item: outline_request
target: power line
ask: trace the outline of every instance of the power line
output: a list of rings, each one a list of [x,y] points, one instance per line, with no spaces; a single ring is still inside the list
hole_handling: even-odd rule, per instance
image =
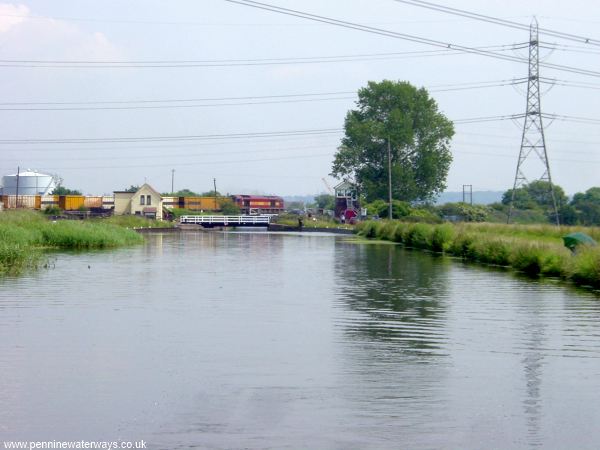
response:
[[[316,102],[330,101],[349,100],[354,99],[354,96],[345,96],[341,97],[329,97],[302,99],[272,100],[266,101],[236,102],[223,103],[169,104],[157,105],[101,106],[76,106],[54,107],[0,107],[0,111],[87,111],[110,110],[134,110],[196,108],[217,107],[240,106],[265,105]]]
[[[235,155],[243,154],[241,155],[264,153],[286,152],[299,150],[314,149],[328,149],[335,150],[336,146],[318,145],[303,145],[305,146],[287,147],[279,147],[275,149],[259,149],[210,152],[192,153],[194,152],[180,153],[171,153],[151,154],[146,153],[142,155],[130,155],[110,156],[109,160],[135,160],[142,159],[146,160],[151,159],[176,158],[182,157],[189,158],[204,158],[208,156]],[[83,157],[79,156],[73,157],[69,157],[64,160],[73,161],[83,161],[106,160],[105,152],[115,150],[114,148],[105,148],[101,156],[89,157]],[[54,161],[61,159],[51,155],[48,159],[40,158],[36,158],[36,161],[45,161],[49,160]]]
[[[186,167],[186,166],[218,164],[230,164],[247,163],[298,159],[319,158],[327,156],[331,158],[331,152],[327,153],[308,154],[280,157],[250,159],[222,160],[218,161],[184,162],[179,163],[167,162],[156,164],[141,164],[129,165],[107,166],[96,166],[98,165],[79,167],[47,167],[48,170],[57,170],[64,169],[68,170],[77,169],[126,169],[141,168],[181,166]]]
[[[526,114],[515,114],[513,115],[493,116],[468,118],[453,120],[452,122],[458,125],[482,123],[509,120],[516,120],[524,118]],[[585,124],[600,124],[600,119],[554,114],[542,114],[543,118],[562,121],[582,123]]]
[[[421,37],[368,26],[319,15],[312,14],[296,10],[281,7],[251,0],[223,0],[228,2],[263,10],[329,24],[345,28],[352,29],[369,33],[408,41],[438,47],[459,50],[465,53],[489,57],[502,60],[520,63],[528,63],[528,59],[515,56],[505,55],[492,51],[479,49],[475,47],[464,46],[436,40]],[[540,66],[556,70],[569,72],[587,76],[600,77],[600,72],[596,71],[569,66],[547,63],[540,63]]]
[[[0,67],[49,68],[113,69],[118,68],[174,68],[256,66],[306,64],[336,63],[345,62],[388,60],[439,56],[460,55],[465,53],[460,50],[447,47],[439,50],[431,50],[362,54],[298,57],[272,58],[238,59],[188,60],[53,60],[25,59],[0,59]],[[513,44],[511,45],[501,45],[472,47],[477,50],[501,52],[524,48],[523,44]]]
[[[479,123],[500,121],[511,120],[519,119],[524,117],[524,114],[514,114],[512,115],[491,116],[483,117],[476,117],[470,118],[458,119],[451,121],[455,124],[468,124]]]
[[[474,152],[466,151],[460,151],[453,150],[453,153],[473,155],[489,157],[498,157],[514,159],[514,154],[491,153]],[[556,161],[566,162],[570,162],[586,164],[600,164],[600,160],[591,160],[587,159],[583,160],[578,160],[558,158],[552,158]]]
[[[355,99],[355,95],[350,96],[346,94],[355,94],[355,91],[340,91],[336,92],[297,94],[287,94],[260,96],[178,99],[150,100],[130,100],[75,102],[0,102],[0,111],[70,111],[103,110],[159,109],[217,107],[228,106],[266,105],[271,104],[346,100]],[[433,87],[429,92],[443,92],[490,88],[521,84],[526,82],[526,79],[506,80],[471,82],[438,85]],[[200,103],[207,101],[219,102],[221,103]],[[235,100],[248,100],[240,102],[232,102]]]
[[[600,51],[590,49],[586,47],[572,46],[558,45],[553,43],[545,42],[541,42],[539,47],[546,50],[566,52],[584,54],[591,54],[596,55],[600,54]]]
[[[514,140],[517,138],[515,136],[505,135],[501,135],[484,133],[480,133],[466,132],[462,131],[456,135],[460,136],[459,137],[463,135],[468,136],[477,136],[489,138]],[[553,137],[552,142],[565,143],[574,144],[589,145],[600,146],[600,142],[582,141],[570,139],[554,139]],[[472,145],[470,144],[460,143],[466,145]],[[582,153],[582,152],[574,152],[577,153]],[[558,134],[564,136],[564,134]],[[454,144],[457,141],[453,141]],[[586,153],[590,152],[583,152]]]
[[[600,124],[600,119],[583,117],[577,116],[562,115],[552,114],[543,114],[542,117],[554,120],[563,121],[573,122],[587,124]]]
[[[266,137],[263,139],[255,139],[245,140],[236,138],[229,141],[225,140],[187,143],[175,143],[177,144],[167,143],[162,145],[158,144],[151,145],[141,142],[142,146],[131,145],[125,146],[120,145],[118,146],[85,147],[47,148],[37,146],[33,148],[19,148],[19,152],[25,151],[30,152],[77,152],[99,150],[103,151],[114,150],[137,150],[146,151],[149,149],[158,149],[160,150],[186,148],[190,147],[215,146],[240,145],[245,144],[252,145],[275,144],[280,145],[279,142],[286,142],[310,139],[310,140],[321,139],[339,139],[339,136],[335,134],[325,134],[323,135],[315,135],[283,137],[283,138],[277,136],[271,137]]]
[[[212,140],[247,138],[278,136],[299,136],[337,134],[344,130],[337,128],[329,128],[327,129],[297,130],[285,131],[263,132],[240,133],[195,135],[160,136],[144,137],[122,137],[100,138],[67,138],[45,139],[6,139],[0,140],[0,144],[5,145],[42,144],[68,144],[111,143],[150,142]]]
[[[274,95],[252,96],[222,97],[188,98],[139,100],[110,100],[92,101],[52,102],[0,102],[0,106],[57,105],[95,105],[118,104],[136,104],[159,103],[197,102],[235,101],[240,100],[282,99],[302,97],[311,97],[339,95],[354,94],[354,91],[333,91],[331,92],[305,93],[283,94]]]
[[[108,19],[64,16],[42,16],[29,14],[25,15],[21,14],[0,14],[0,17],[11,17],[20,18],[26,20],[41,20],[52,21],[57,20],[82,22],[105,23],[135,25],[162,25],[185,26],[208,27],[279,27],[304,26],[307,24],[289,23],[278,23],[256,22],[252,23],[246,22],[241,23],[225,22],[218,23],[214,22],[182,21],[166,21],[144,20],[122,19],[106,18]],[[436,20],[402,20],[391,22],[374,22],[370,24],[384,24],[389,25],[411,23],[439,23],[448,21]]]
[[[445,13],[468,18],[485,22],[522,30],[529,30],[529,25],[519,23],[491,16],[476,13],[460,9],[437,4],[421,0],[392,0],[398,3],[401,3]],[[550,36],[596,46],[600,46],[600,40],[591,38],[553,30],[545,28],[539,28],[539,33]]]
[[[259,2],[248,0],[224,0],[228,2],[277,13],[333,25],[379,35],[396,38],[423,44],[432,45],[438,47],[463,51],[464,52],[478,54],[522,63],[527,61],[525,59],[507,55],[496,54],[496,53],[471,47],[460,46],[449,43],[421,37],[368,26],[318,15]]]
[[[600,84],[576,81],[565,80],[548,78],[544,77],[540,77],[540,82],[546,84],[556,86],[572,87],[579,88],[596,90],[600,90]]]

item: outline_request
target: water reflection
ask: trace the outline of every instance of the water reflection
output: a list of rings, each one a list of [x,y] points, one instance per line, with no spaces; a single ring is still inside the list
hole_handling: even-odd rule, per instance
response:
[[[324,448],[330,449],[597,448],[600,395],[600,302],[594,296],[550,284],[533,283],[499,272],[388,245],[356,245],[334,237],[215,232],[150,235],[146,246],[107,252],[57,254],[55,268],[0,282],[0,405],[0,435],[6,440],[147,439],[151,448],[273,449]]]
[[[445,302],[448,261],[418,252],[412,252],[409,256],[409,251],[393,245],[342,246],[338,251],[335,266],[336,284],[341,287],[337,297],[353,314],[345,316],[345,326],[348,336],[365,340],[393,343],[391,350],[397,352],[406,352],[418,355],[443,355],[442,344],[444,340]]]
[[[527,424],[527,440],[530,448],[537,448],[543,445],[541,434],[543,405],[542,398],[542,386],[544,363],[544,351],[547,346],[545,334],[547,319],[543,306],[543,300],[534,295],[525,301],[519,309],[522,316],[522,326],[520,330],[520,344],[523,348],[522,362],[525,385],[523,400],[522,402]]]

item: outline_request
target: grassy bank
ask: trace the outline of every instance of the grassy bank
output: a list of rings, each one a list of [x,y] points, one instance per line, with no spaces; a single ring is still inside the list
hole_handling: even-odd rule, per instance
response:
[[[132,215],[121,215],[119,216],[113,216],[106,218],[93,220],[97,223],[115,225],[119,227],[130,228],[174,228],[175,222],[152,220],[140,216]]]
[[[299,226],[298,219],[301,218],[304,228],[334,228],[353,229],[355,226],[348,224],[341,224],[330,218],[321,218],[301,216],[288,214],[283,214],[276,217],[275,223],[295,227]]]
[[[368,221],[357,226],[359,234],[368,238],[381,239],[404,244],[408,247],[424,249],[456,256],[471,261],[508,267],[535,276],[551,276],[573,281],[578,284],[600,287],[600,247],[592,247],[584,248],[575,255],[565,248],[561,237],[576,230],[585,232],[600,241],[600,230],[596,229],[567,227],[506,225],[490,224],[444,224],[434,225],[419,223],[407,223],[396,221]]]
[[[142,242],[143,238],[135,232],[114,224],[97,221],[63,221],[51,222],[40,213],[30,211],[5,211],[0,214],[0,274],[17,274],[26,269],[36,267],[43,258],[43,251],[49,249],[96,249],[111,248],[136,244]]]

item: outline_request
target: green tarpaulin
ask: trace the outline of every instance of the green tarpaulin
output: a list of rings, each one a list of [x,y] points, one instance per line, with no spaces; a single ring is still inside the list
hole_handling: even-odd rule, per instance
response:
[[[574,232],[576,233],[571,233],[563,237],[564,245],[569,249],[573,250],[580,245],[597,245],[596,241],[588,235],[584,233],[580,232]]]

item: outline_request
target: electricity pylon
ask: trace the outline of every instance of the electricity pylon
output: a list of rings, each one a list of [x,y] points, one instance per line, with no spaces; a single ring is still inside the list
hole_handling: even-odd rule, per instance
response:
[[[530,27],[529,56],[529,68],[527,94],[527,103],[524,121],[520,151],[509,209],[507,223],[510,223],[516,190],[528,182],[525,173],[524,163],[532,152],[538,156],[543,166],[543,172],[539,180],[549,182],[549,193],[551,197],[556,219],[556,224],[560,226],[557,204],[551,177],[544,132],[540,97],[539,56],[539,45],[538,22],[535,18]]]

